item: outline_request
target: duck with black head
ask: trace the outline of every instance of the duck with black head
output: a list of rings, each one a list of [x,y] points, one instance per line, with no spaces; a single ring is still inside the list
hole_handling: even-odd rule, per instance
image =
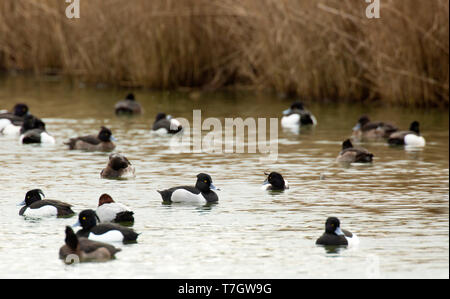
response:
[[[283,111],[283,115],[281,122],[282,127],[302,126],[309,125],[316,125],[317,121],[315,117],[309,111],[305,109],[303,103],[297,101],[291,104],[289,109]]]
[[[390,123],[378,121],[372,123],[367,115],[362,115],[358,120],[357,124],[353,128],[352,137],[357,139],[366,140],[373,140],[385,138],[388,138],[392,133],[397,131],[398,129],[397,127]]]
[[[135,169],[126,157],[118,153],[110,154],[108,163],[106,167],[102,170],[100,174],[102,178],[117,179],[124,178],[131,178],[135,177]]]
[[[143,111],[142,106],[136,101],[135,96],[133,93],[129,93],[124,100],[122,100],[116,103],[115,108],[115,113],[118,115],[130,115],[141,114]]]
[[[20,143],[25,144],[55,144],[55,140],[53,136],[49,135],[46,129],[46,124],[40,119],[31,115],[27,115],[21,127],[20,132]]]
[[[288,189],[289,189],[289,185],[287,181],[283,177],[280,173],[276,172],[272,172],[270,173],[263,173],[268,176],[267,177],[267,178],[263,183],[261,187],[263,190],[282,191]]]
[[[325,227],[325,231],[321,237],[316,240],[316,245],[335,246],[340,246],[355,245],[359,243],[357,235],[346,230],[340,228],[340,220],[335,217],[330,217],[326,219]]]
[[[86,238],[82,237],[78,237],[70,226],[66,226],[65,233],[65,245],[62,246],[59,251],[59,258],[63,260],[66,264],[70,264],[76,261],[81,262],[104,262],[115,258],[115,254],[121,251],[121,249],[109,244],[101,242],[90,240]]]
[[[420,125],[418,121],[413,121],[410,126],[409,131],[405,131],[395,132],[390,135],[388,141],[388,145],[398,145],[402,146],[403,145],[411,147],[424,147],[426,143],[424,137],[420,135],[420,131],[419,129]]]
[[[97,209],[96,208],[96,213],[101,223],[107,222],[124,223],[130,223],[134,222],[133,212],[126,206],[120,203],[115,202],[110,195],[105,193],[100,196]]]
[[[367,150],[363,148],[355,148],[349,139],[346,139],[342,144],[342,149],[336,159],[337,162],[346,163],[371,163],[373,159],[373,154],[371,153]]]
[[[213,184],[212,179],[210,175],[203,173],[197,174],[197,181],[195,186],[182,186],[174,187],[164,190],[158,191],[162,198],[164,203],[213,203],[218,202],[219,199],[217,194],[212,190],[221,190],[216,188]]]
[[[73,227],[81,226],[82,228],[75,234],[79,237],[83,237],[87,238],[91,240],[102,242],[114,242],[133,243],[137,242],[138,235],[133,229],[116,224],[112,223],[97,223],[101,221],[98,216],[94,210],[89,209],[80,212],[78,222],[73,225]]]
[[[75,214],[73,210],[71,209],[72,205],[58,200],[42,199],[45,195],[41,189],[32,189],[26,193],[25,198],[19,205],[24,206],[19,210],[19,215],[23,216],[34,217],[48,217],[52,216],[63,217],[69,217]]]
[[[152,127],[152,131],[156,132],[156,133],[164,135],[165,134],[175,134],[181,131],[182,127],[179,121],[164,113],[158,113]]]
[[[12,113],[8,112],[0,113],[0,135],[19,135],[20,129],[25,118],[29,113],[29,109],[27,105],[22,103],[19,103],[14,106]]]
[[[111,131],[109,128],[102,126],[97,136],[93,135],[82,136],[80,137],[72,138],[67,142],[63,144],[68,145],[70,150],[76,150],[97,151],[103,151],[105,152],[114,150],[116,145],[112,142],[117,140],[113,136]]]

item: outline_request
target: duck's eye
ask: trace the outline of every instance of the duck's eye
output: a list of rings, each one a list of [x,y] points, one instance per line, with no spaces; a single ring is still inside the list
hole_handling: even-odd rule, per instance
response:
[[[207,183],[209,181],[205,180],[204,179],[204,183]]]
[[[86,217],[82,217],[82,220],[86,220]]]
[[[31,196],[27,196],[27,199],[31,198],[29,197]]]
[[[330,225],[334,227],[336,225],[332,224]]]

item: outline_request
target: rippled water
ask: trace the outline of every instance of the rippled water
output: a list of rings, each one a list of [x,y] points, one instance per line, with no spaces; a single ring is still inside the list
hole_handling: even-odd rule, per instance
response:
[[[307,103],[318,119],[318,127],[297,134],[279,129],[279,159],[273,164],[261,163],[259,154],[172,154],[168,145],[170,139],[152,135],[149,130],[157,112],[164,111],[176,116],[192,119],[192,109],[201,109],[203,118],[212,117],[277,117],[291,102],[264,94],[232,93],[204,93],[135,91],[137,98],[144,106],[145,115],[134,118],[116,118],[112,106],[129,91],[100,86],[93,88],[49,78],[6,77],[0,79],[0,109],[11,109],[15,102],[26,102],[34,115],[41,117],[47,124],[47,130],[58,140],[55,146],[22,146],[14,139],[0,137],[0,212],[0,277],[31,278],[281,278],[382,278],[449,277],[449,142],[448,110],[430,110],[395,108],[357,104]],[[114,261],[102,264],[90,263],[66,266],[58,258],[58,250],[64,243],[64,226],[76,223],[76,218],[31,220],[19,217],[17,203],[22,201],[27,190],[40,187],[48,197],[73,203],[75,212],[96,207],[99,195],[106,192],[135,211],[134,229],[141,233],[137,244],[127,245],[115,244],[123,249]],[[410,152],[400,148],[391,148],[382,142],[361,144],[375,155],[374,164],[367,166],[355,165],[344,167],[334,162],[343,141],[349,134],[358,117],[365,112],[375,120],[390,120],[406,130],[412,120],[419,120],[428,145],[421,151]],[[101,125],[109,126],[118,140],[116,151],[125,154],[136,168],[136,179],[122,181],[101,179],[99,173],[106,164],[109,154],[67,150],[63,143],[71,137],[96,133]],[[163,205],[156,190],[174,186],[194,183],[198,172],[209,172],[220,191],[218,204],[213,206],[177,205]],[[325,219],[332,215],[340,217],[342,227],[357,233],[360,239],[358,247],[329,252],[313,243],[323,232]],[[281,171],[292,188],[282,193],[269,193],[259,189],[265,178],[263,172],[269,170]]]

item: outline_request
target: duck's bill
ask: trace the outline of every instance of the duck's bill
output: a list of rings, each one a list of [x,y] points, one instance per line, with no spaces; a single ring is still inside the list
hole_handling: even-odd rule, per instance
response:
[[[71,226],[73,227],[77,227],[81,225],[79,221],[76,222],[76,223]]]
[[[167,115],[166,118],[167,120],[171,120],[172,118],[172,116],[171,115]]]
[[[263,183],[262,186],[270,184],[267,178]]]
[[[353,127],[353,131],[355,131],[360,130],[361,126],[361,124],[357,123],[359,124],[357,124]]]
[[[290,108],[288,109],[287,109],[282,112],[284,116],[285,115],[289,115],[292,111],[292,109]]]
[[[26,205],[25,200],[23,201],[22,202],[17,204],[17,206],[22,206]]]
[[[117,139],[113,136],[111,136],[110,139],[112,141],[117,141]]]
[[[210,186],[210,190],[215,190],[220,191],[220,189],[215,186],[211,183]]]
[[[340,228],[339,226],[337,229],[336,227],[335,234],[338,235],[344,235],[344,234]]]

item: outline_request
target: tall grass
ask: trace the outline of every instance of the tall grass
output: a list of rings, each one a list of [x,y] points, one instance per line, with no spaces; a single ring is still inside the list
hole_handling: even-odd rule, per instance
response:
[[[270,89],[290,95],[296,94],[308,99],[380,100],[405,105],[449,105],[449,2],[445,0],[381,0],[381,19],[366,19],[365,12],[367,4],[364,0],[110,0],[81,0],[81,19],[69,19],[65,17],[66,2],[59,0],[1,0],[0,5],[0,68],[26,70],[42,73],[54,71],[94,82],[98,81],[133,87],[140,86],[155,88],[199,87],[211,89],[227,86],[246,86],[257,89]]]

